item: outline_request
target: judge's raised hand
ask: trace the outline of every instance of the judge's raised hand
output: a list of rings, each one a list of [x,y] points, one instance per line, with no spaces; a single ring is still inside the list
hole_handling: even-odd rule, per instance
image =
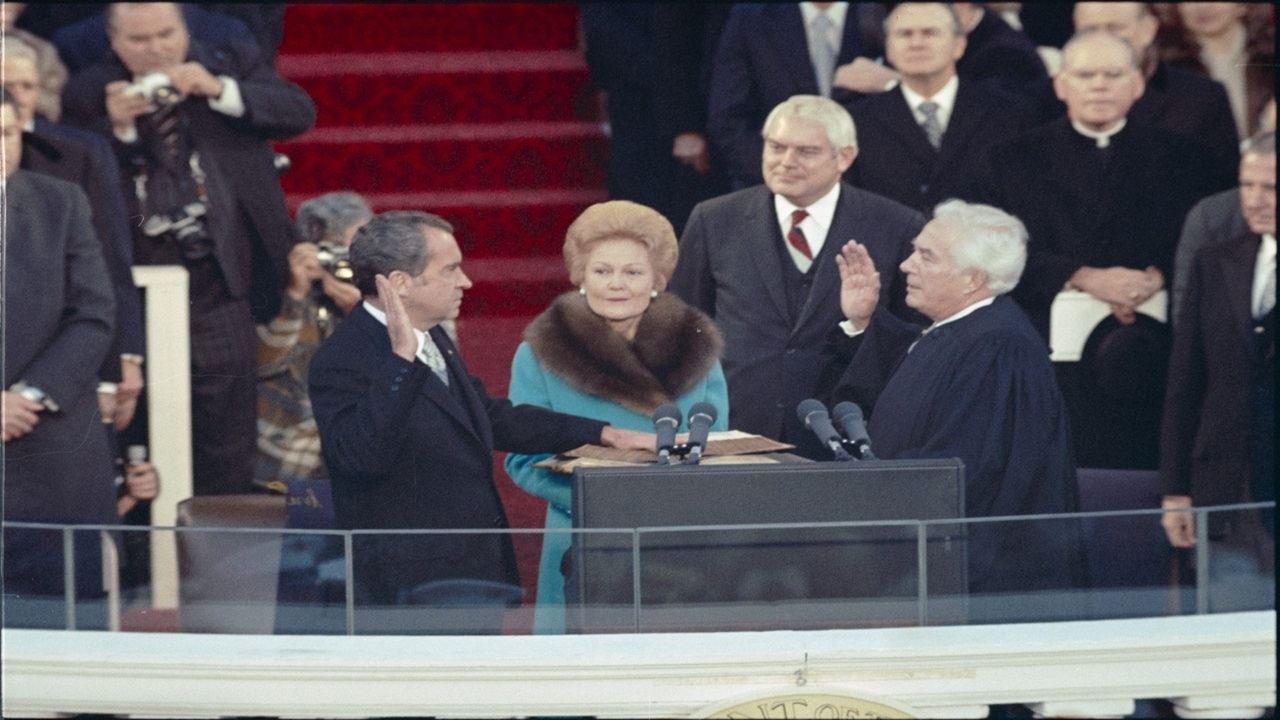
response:
[[[388,332],[393,353],[412,363],[418,350],[418,342],[409,318],[405,310],[401,299],[388,278],[379,273],[375,278],[380,303],[386,315]]]
[[[859,57],[850,62],[837,68],[833,77],[833,86],[864,94],[873,94],[887,91],[892,83],[900,79],[900,75],[894,70],[865,57]]]
[[[841,281],[840,300],[842,313],[859,331],[866,328],[875,309],[880,293],[880,279],[873,262],[865,247],[851,239],[840,249],[840,253],[835,258]]]

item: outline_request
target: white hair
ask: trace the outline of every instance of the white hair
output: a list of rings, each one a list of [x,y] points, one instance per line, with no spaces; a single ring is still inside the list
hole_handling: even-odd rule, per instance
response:
[[[1017,218],[995,207],[952,199],[941,203],[934,209],[934,218],[948,225],[955,233],[951,248],[952,258],[959,270],[978,269],[987,275],[986,287],[995,295],[1007,293],[1017,285],[1026,263],[1028,234],[1024,224]]]
[[[761,136],[766,138],[771,127],[784,116],[797,117],[815,122],[822,126],[835,153],[846,147],[857,148],[856,132],[853,120],[848,111],[838,103],[826,97],[814,95],[794,95],[776,106],[768,115],[762,128]]]

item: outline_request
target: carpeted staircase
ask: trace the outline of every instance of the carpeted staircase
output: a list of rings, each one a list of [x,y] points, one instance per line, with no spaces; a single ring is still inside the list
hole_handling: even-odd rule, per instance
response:
[[[453,223],[465,258],[463,267],[475,284],[466,296],[458,326],[461,349],[473,373],[483,379],[491,395],[506,395],[511,360],[525,324],[569,286],[560,253],[566,227],[586,205],[603,200],[607,142],[579,44],[578,9],[570,4],[290,4],[287,10],[278,71],[310,92],[319,110],[316,129],[276,148],[291,157],[293,167],[283,180],[291,210],[308,198],[327,191],[349,189],[362,193],[378,210],[419,209],[438,213]],[[517,488],[502,471],[496,461],[499,488],[514,527],[542,527],[545,504]],[[521,574],[532,602],[540,540],[535,536],[516,536]]]

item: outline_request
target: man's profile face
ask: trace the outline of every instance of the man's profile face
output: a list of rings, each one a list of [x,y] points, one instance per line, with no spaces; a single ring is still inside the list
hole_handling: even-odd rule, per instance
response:
[[[1077,2],[1074,8],[1074,27],[1076,32],[1103,31],[1117,36],[1127,41],[1141,59],[1154,40],[1158,29],[1158,22],[1146,9],[1143,3],[1119,2]]]
[[[905,3],[896,7],[889,17],[886,41],[886,57],[904,77],[934,77],[949,70],[954,73],[954,65],[964,53],[966,40],[965,35],[955,35],[955,20],[951,12],[945,5],[938,3]]]
[[[1249,154],[1243,157],[1240,166],[1239,175],[1242,212],[1251,231],[1257,234],[1276,234],[1276,181],[1277,177],[1276,154],[1265,155]]]
[[[839,181],[844,171],[850,167],[856,154],[852,147],[843,148],[838,152],[833,148],[824,127],[816,121],[794,116],[782,116],[767,130],[764,144],[762,167],[765,183],[772,192],[782,196],[798,207],[807,207],[830,191]]]
[[[425,269],[417,277],[406,277],[408,281],[402,293],[402,299],[406,312],[415,328],[425,331],[445,320],[455,319],[459,314],[464,291],[473,285],[461,268],[462,255],[453,235],[436,228],[428,228],[424,233],[424,242],[428,243],[429,260]]]
[[[1144,85],[1127,49],[1116,38],[1105,35],[1098,35],[1071,45],[1064,57],[1063,68],[1053,81],[1057,95],[1067,106],[1067,112],[1070,119],[1097,131],[1107,130],[1127,115],[1132,106],[1142,94]]]
[[[178,5],[171,3],[122,3],[112,6],[108,34],[112,49],[129,71],[136,75],[162,70],[181,63],[186,59],[189,47],[189,35]]]
[[[935,219],[927,224],[913,242],[913,253],[898,267],[906,276],[906,304],[936,322],[959,312],[967,305],[970,295],[966,290],[974,284],[969,272],[963,272],[958,269],[952,254],[954,234],[943,222]]]
[[[22,147],[21,137],[22,131],[22,126],[12,103],[4,103],[0,108],[0,134],[3,138],[4,158],[4,178],[9,178],[20,166]]]

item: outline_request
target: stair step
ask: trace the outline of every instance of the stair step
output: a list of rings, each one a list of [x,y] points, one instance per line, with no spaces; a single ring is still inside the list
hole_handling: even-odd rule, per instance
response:
[[[356,75],[364,78],[421,74],[463,74],[574,71],[585,71],[587,67],[583,53],[577,50],[523,51],[490,51],[400,52],[352,53],[342,52],[284,55],[277,59],[277,72],[294,81],[319,77]]]
[[[570,3],[514,3],[334,4],[290,3],[286,10],[285,26],[288,30],[280,51],[280,55],[343,52],[471,50],[571,50],[578,46],[577,7]]]
[[[454,225],[457,238],[468,264],[482,258],[509,258],[513,256],[559,256],[562,250],[565,231],[587,205],[607,200],[607,193],[603,190],[588,188],[564,190],[515,190],[499,192],[466,192],[368,193],[364,195],[377,212],[398,209],[417,209],[437,213]],[[286,198],[291,211],[314,194],[290,194]],[[547,277],[540,270],[538,277]]]
[[[527,125],[593,127],[588,123],[514,123],[509,126],[417,126],[406,128],[320,128],[297,140],[278,144],[277,149],[290,157],[293,168],[282,180],[287,193],[314,194],[332,189],[335,182],[362,193],[431,191],[493,191],[604,186],[609,143],[596,125],[593,134],[580,127],[549,128],[530,137]]]
[[[358,74],[290,75],[314,100],[318,109],[318,124],[322,127],[331,126],[388,125],[410,121],[418,123],[490,123],[506,121],[565,121],[598,119],[601,113],[585,67],[577,68],[468,73],[432,72],[371,76]]]

